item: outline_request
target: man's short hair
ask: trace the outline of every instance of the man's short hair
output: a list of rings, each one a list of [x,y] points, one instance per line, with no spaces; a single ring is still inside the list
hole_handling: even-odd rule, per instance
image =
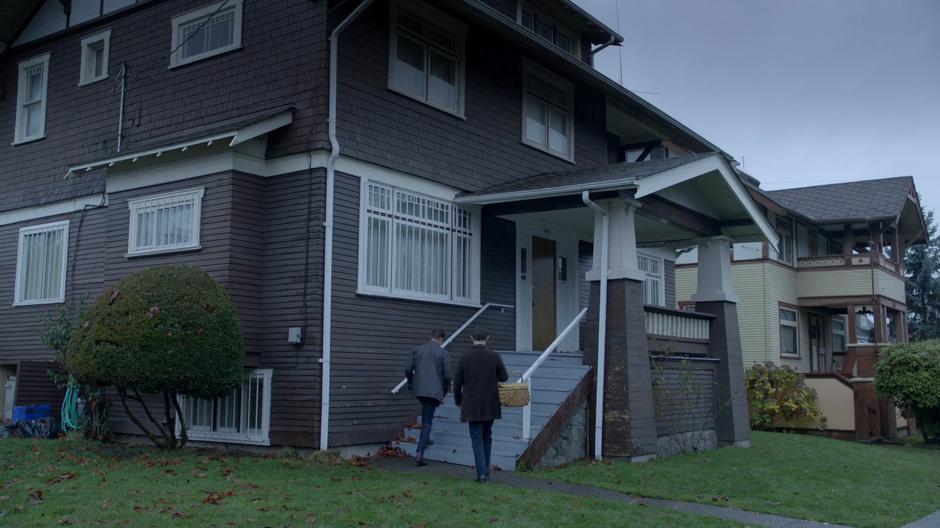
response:
[[[485,341],[489,338],[489,334],[487,330],[482,328],[477,328],[472,332],[471,338],[475,341]]]
[[[445,339],[446,335],[444,331],[440,329],[433,329],[430,334],[431,339]]]

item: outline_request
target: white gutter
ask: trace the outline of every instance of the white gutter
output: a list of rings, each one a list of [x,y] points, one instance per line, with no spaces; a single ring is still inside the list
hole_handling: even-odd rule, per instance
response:
[[[602,215],[601,252],[600,295],[598,308],[599,312],[598,319],[598,339],[596,381],[594,440],[594,451],[596,460],[602,460],[602,444],[605,374],[606,350],[606,336],[607,302],[609,268],[608,257],[609,233],[609,216],[607,210],[590,199],[590,191],[582,191],[582,202]]]
[[[473,205],[487,205],[517,201],[564,196],[587,190],[591,191],[636,189],[636,178],[630,178],[596,182],[588,182],[562,186],[518,191],[509,191],[498,193],[479,195],[458,196],[454,199],[454,203]]]
[[[336,162],[340,155],[340,147],[336,133],[338,52],[339,36],[362,12],[372,4],[373,0],[363,0],[330,34],[328,132],[331,149],[326,168],[326,195],[324,257],[322,351],[320,362],[322,366],[321,387],[320,450],[328,450],[329,419],[330,413],[331,339],[332,280],[334,192],[335,188],[334,176]]]

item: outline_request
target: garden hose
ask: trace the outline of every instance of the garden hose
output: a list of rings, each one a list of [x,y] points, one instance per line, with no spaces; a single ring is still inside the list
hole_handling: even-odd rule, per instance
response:
[[[61,420],[63,432],[79,429],[78,403],[79,395],[79,384],[75,381],[74,377],[70,376],[66,392],[61,411]]]

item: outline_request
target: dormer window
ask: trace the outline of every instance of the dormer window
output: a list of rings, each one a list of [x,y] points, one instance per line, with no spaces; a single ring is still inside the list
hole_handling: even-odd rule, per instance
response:
[[[574,54],[573,44],[574,40],[572,32],[557,23],[545,15],[534,10],[531,5],[523,4],[520,10],[520,14],[519,23],[523,26],[543,39],[551,43],[566,53]]]

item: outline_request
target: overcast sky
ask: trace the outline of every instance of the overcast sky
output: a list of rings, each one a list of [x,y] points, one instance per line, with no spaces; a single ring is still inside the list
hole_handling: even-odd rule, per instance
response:
[[[619,32],[626,39],[620,53],[613,46],[597,54],[596,67],[614,79],[620,79],[618,60],[622,54],[623,84],[641,95],[736,158],[765,188],[772,189],[905,175],[913,175],[925,209],[940,211],[940,0],[574,0],[612,28],[617,29],[617,4],[620,12]]]

